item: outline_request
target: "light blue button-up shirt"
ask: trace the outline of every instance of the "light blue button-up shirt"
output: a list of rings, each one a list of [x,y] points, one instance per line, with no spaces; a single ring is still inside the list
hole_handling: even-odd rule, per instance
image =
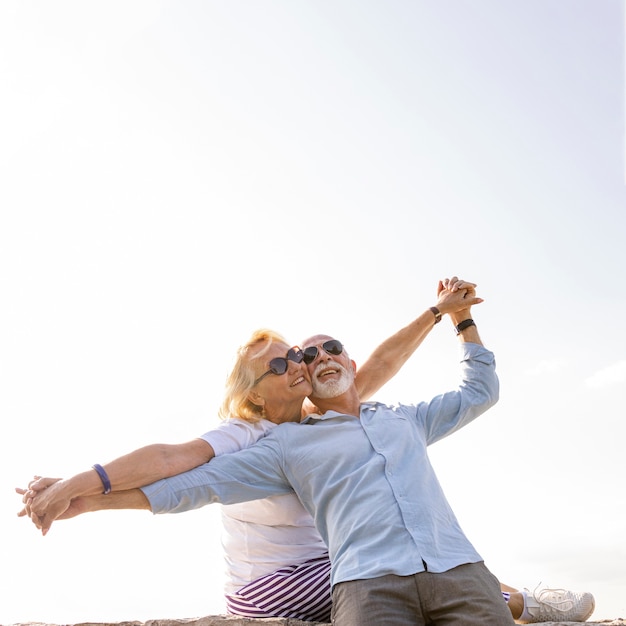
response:
[[[332,567],[331,582],[372,578],[388,574],[407,575],[422,571],[443,572],[459,565],[483,560],[463,533],[444,495],[427,455],[427,446],[461,428],[494,404],[498,398],[499,387],[493,354],[478,344],[464,343],[461,363],[462,381],[458,389],[418,404],[390,406],[378,403],[362,403],[359,417],[329,411],[322,415],[310,415],[303,423],[284,423],[248,449],[216,458],[202,466],[143,488],[154,513],[183,512],[214,502],[233,503],[257,499],[294,490],[311,515],[329,550]]]

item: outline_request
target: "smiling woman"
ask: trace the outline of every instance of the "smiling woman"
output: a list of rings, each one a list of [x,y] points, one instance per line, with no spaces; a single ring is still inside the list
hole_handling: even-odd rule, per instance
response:
[[[254,332],[248,341],[238,349],[233,367],[227,377],[225,395],[219,411],[221,419],[236,417],[253,422],[263,418],[276,424],[286,421],[296,421],[300,420],[303,401],[311,391],[310,381],[301,351],[296,348],[292,348],[280,334],[268,329],[261,329]]]

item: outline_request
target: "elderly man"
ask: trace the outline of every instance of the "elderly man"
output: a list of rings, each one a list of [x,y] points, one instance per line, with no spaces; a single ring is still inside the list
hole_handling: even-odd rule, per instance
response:
[[[509,625],[514,623],[500,592],[499,584],[463,533],[443,493],[427,455],[426,447],[466,425],[497,402],[499,387],[493,354],[483,347],[469,308],[449,313],[462,345],[461,382],[457,389],[413,405],[388,406],[377,403],[361,403],[354,382],[356,366],[338,340],[321,334],[307,339],[302,347],[313,387],[311,399],[320,410],[300,423],[279,424],[270,434],[246,450],[221,457],[201,467],[143,488],[153,513],[182,512],[214,502],[236,503],[294,491],[314,518],[317,527],[328,546],[332,563],[333,621],[338,626],[460,624],[467,626],[488,624]],[[264,375],[268,364],[258,363],[258,376]],[[431,310],[436,324],[442,312]],[[262,380],[256,393],[263,398]]]

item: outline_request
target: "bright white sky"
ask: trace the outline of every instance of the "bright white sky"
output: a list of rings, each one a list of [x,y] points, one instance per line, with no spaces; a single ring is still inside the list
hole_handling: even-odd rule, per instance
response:
[[[37,1],[0,4],[0,288],[1,542],[0,623],[35,621],[62,623],[192,617],[222,612],[218,506],[178,516],[151,516],[147,511],[102,513],[56,524],[45,539],[16,515],[20,501],[12,490],[35,474],[69,475],[148,443],[186,441],[211,428],[234,350],[258,326],[274,327],[295,342],[316,331],[337,335],[359,363],[384,338],[434,303],[437,279],[455,274],[476,282],[486,302],[473,312],[484,341],[496,353],[501,381],[501,402],[466,430],[432,447],[432,456],[449,499],[469,537],[501,580],[518,588],[545,585],[591,591],[596,595],[598,620],[626,616],[624,453],[626,358],[624,127],[624,6],[619,0],[237,1]],[[447,319],[378,399],[413,403],[456,385],[457,340]]]

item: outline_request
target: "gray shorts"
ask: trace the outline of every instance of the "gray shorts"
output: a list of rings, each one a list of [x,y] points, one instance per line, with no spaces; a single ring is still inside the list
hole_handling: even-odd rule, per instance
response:
[[[512,615],[502,595],[499,582],[482,562],[462,565],[443,573],[421,572],[408,576],[386,575],[378,578],[342,582],[335,585],[333,591],[332,623],[336,626],[499,626],[514,626]]]

